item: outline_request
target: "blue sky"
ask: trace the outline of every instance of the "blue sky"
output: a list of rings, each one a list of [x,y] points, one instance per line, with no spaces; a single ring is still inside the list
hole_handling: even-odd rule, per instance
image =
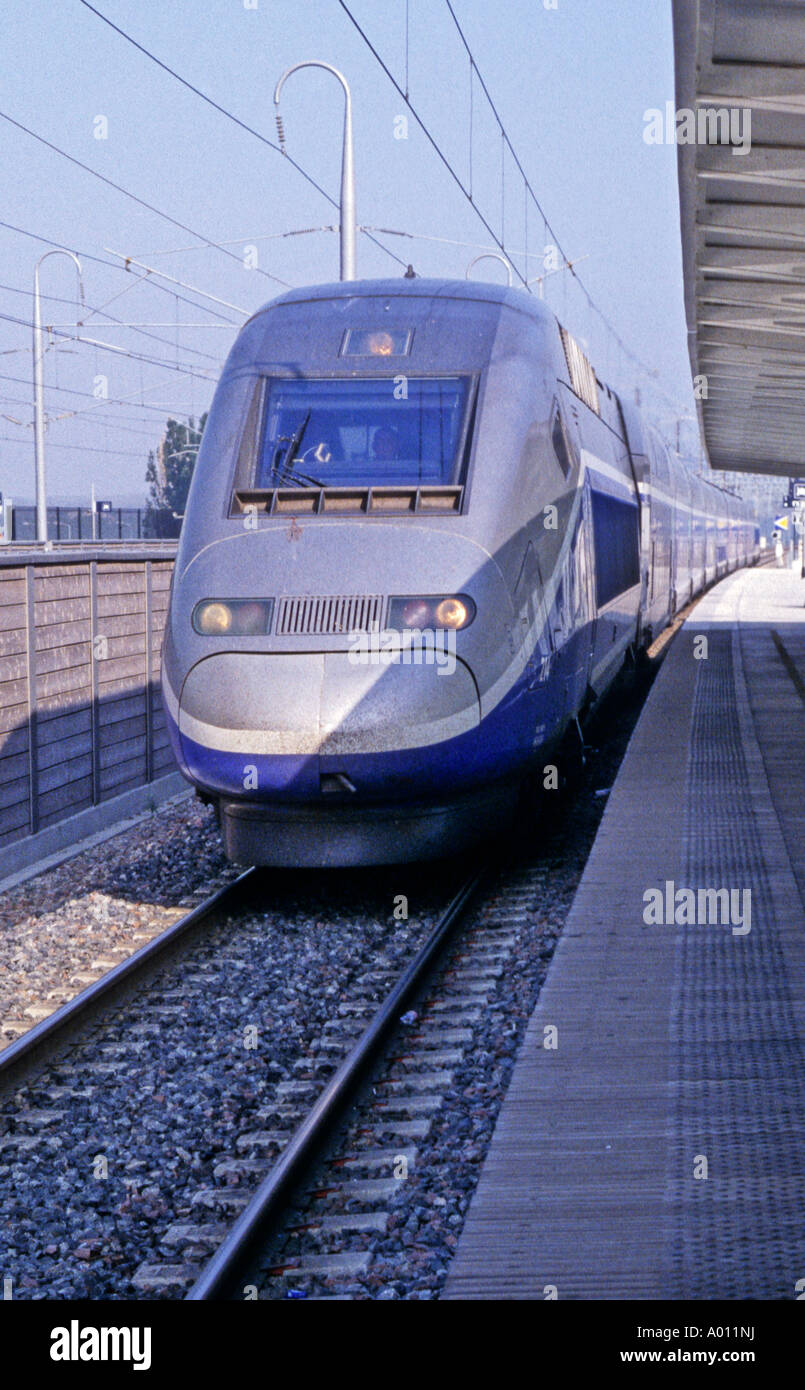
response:
[[[0,112],[229,252],[213,249],[89,175],[6,121],[0,120],[6,182],[2,220],[82,254],[85,303],[139,330],[82,309],[82,334],[148,360],[61,338],[45,357],[48,491],[52,499],[88,497],[90,484],[117,502],[143,497],[146,454],[159,441],[167,414],[201,413],[240,321],[282,288],[338,278],[338,237],[328,230],[288,237],[282,233],[334,223],[338,214],[284,159],[212,109],[127,43],[77,0],[38,0],[5,8],[0,23],[4,73]],[[657,375],[650,377],[622,354],[565,271],[548,280],[547,301],[588,347],[600,374],[629,391],[637,387],[672,436],[677,411],[692,411],[683,308],[675,148],[644,143],[644,112],[674,98],[670,0],[558,0],[554,10],[539,0],[454,0],[455,12],[527,175],[562,245],[597,304],[630,349]],[[417,236],[380,238],[419,274],[458,277],[491,238],[409,114],[407,139],[394,138],[405,105],[336,0],[94,0],[95,8],[232,113],[275,141],[273,89],[280,72],[295,62],[318,57],[343,70],[353,88],[358,222]],[[444,0],[349,0],[349,8],[403,86],[407,61],[410,98],[465,183],[469,167],[469,63]],[[49,246],[0,226],[0,380],[0,489],[8,496],[33,500],[30,297],[34,262]],[[288,151],[331,195],[339,190],[343,100],[335,80],[311,69],[291,77],[281,99]],[[475,201],[522,269],[525,234],[523,183],[507,155],[501,208],[501,138],[475,81],[473,111],[473,190]],[[42,266],[43,320],[75,335],[76,271],[58,256]],[[236,308],[160,283],[128,273],[110,252],[133,257]],[[360,235],[358,275],[400,275],[404,268]],[[528,218],[531,275],[539,275],[544,228],[532,204]],[[503,277],[503,268],[487,261],[472,272],[478,279]],[[248,246],[257,247],[257,268],[243,265]]]

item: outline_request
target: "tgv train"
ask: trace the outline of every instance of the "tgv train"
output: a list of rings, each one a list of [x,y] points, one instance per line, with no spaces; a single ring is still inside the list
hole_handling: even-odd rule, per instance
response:
[[[545,305],[518,291],[481,283],[406,279],[340,283],[294,291],[266,305],[245,325],[229,355],[204,431],[178,550],[163,655],[163,694],[175,755],[185,775],[218,809],[226,853],[240,863],[322,865],[394,862],[439,855],[483,838],[506,823],[525,781],[604,693],[629,654],[645,647],[694,593],[757,555],[758,533],[746,504],[687,471],[633,409],[599,379],[581,349]]]

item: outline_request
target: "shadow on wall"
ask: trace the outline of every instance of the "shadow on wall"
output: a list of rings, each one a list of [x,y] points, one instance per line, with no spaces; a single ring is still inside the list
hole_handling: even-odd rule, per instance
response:
[[[159,659],[172,567],[172,559],[37,560],[23,565],[6,556],[0,562],[0,849],[126,791],[146,784],[177,769],[167,735],[159,685]]]

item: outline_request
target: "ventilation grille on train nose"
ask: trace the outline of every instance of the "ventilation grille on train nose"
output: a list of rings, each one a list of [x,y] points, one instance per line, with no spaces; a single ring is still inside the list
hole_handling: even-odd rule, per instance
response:
[[[334,635],[360,631],[379,630],[383,598],[378,595],[364,596],[296,596],[283,598],[279,600],[276,635]]]

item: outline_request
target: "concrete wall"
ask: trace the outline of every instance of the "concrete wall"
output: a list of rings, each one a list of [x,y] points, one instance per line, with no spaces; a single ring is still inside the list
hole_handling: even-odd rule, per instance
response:
[[[113,820],[118,811],[131,815],[140,788],[178,789],[183,785],[169,747],[159,685],[159,659],[175,545],[145,543],[127,546],[4,552],[0,558],[0,874],[18,866],[39,848],[45,853]]]

